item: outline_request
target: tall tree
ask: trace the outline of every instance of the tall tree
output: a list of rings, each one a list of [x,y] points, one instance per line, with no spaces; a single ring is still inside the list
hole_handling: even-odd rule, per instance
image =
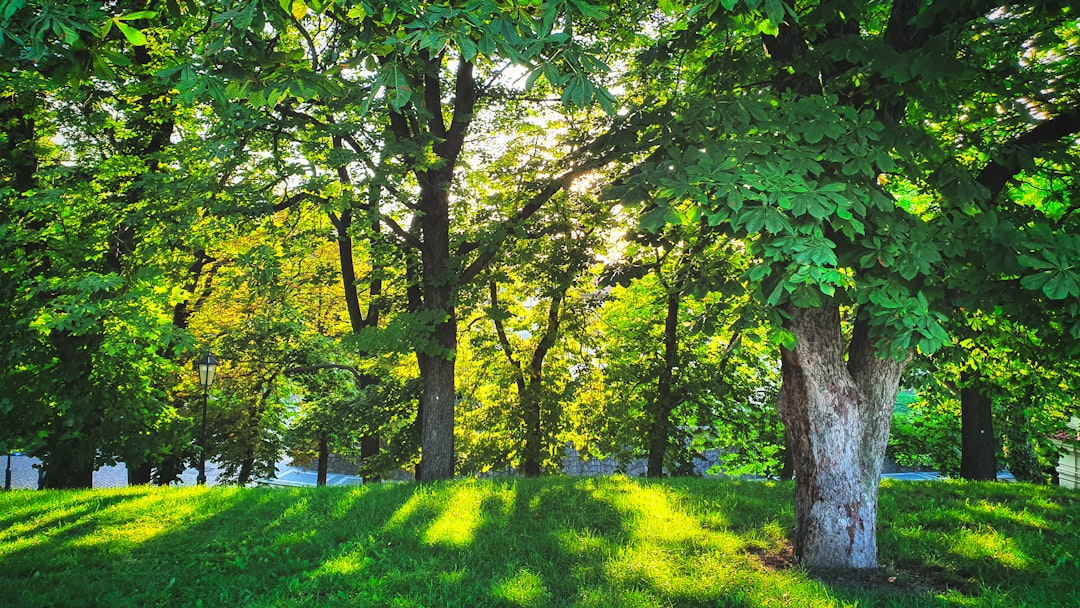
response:
[[[729,225],[736,235],[745,235],[760,263],[747,273],[785,328],[780,411],[797,478],[795,553],[804,564],[820,567],[870,568],[877,565],[876,524],[877,487],[900,376],[916,349],[931,353],[948,339],[941,324],[960,294],[986,295],[1003,273],[976,268],[969,243],[986,242],[999,218],[1017,210],[1007,185],[1026,178],[1031,158],[1062,159],[1075,154],[1076,112],[1073,62],[1056,50],[1044,64],[1021,57],[1030,45],[1060,48],[1074,21],[1067,8],[1051,4],[1014,10],[976,2],[792,2],[748,0],[722,3],[692,27],[662,42],[678,59],[701,59],[696,91],[673,124],[677,144],[640,175],[647,192],[668,201],[696,200],[709,223]],[[1062,298],[1071,295],[1070,271],[1045,259],[1037,266],[1014,249],[1007,257],[1018,275],[1026,268],[1050,268],[1023,284]],[[942,125],[964,123],[966,107],[997,104],[1002,113],[990,122],[992,135],[960,148]],[[933,203],[919,206],[900,185],[928,192]],[[1041,99],[1037,115],[1029,110],[1026,99]],[[1045,240],[1049,252],[1065,242]],[[1049,227],[1046,216],[1031,218]]]
[[[187,38],[181,29],[164,28],[144,6],[14,2],[4,8],[2,46],[6,99],[23,104],[24,119],[13,129],[16,167],[35,165],[32,182],[17,178],[18,194],[5,199],[5,259],[22,261],[5,267],[5,284],[14,289],[7,312],[11,343],[23,343],[24,362],[11,368],[15,380],[28,374],[54,379],[57,384],[18,397],[17,416],[35,420],[37,427],[24,447],[45,458],[46,484],[52,487],[89,486],[95,466],[123,457],[137,470],[162,449],[154,433],[179,421],[168,394],[175,383],[168,378],[187,340],[175,330],[169,310],[176,301],[177,257],[190,205],[172,182],[172,136],[185,114],[168,103],[169,89],[154,80],[153,73],[177,51],[168,42]],[[157,28],[150,38],[137,28]]]
[[[310,101],[325,103],[355,90],[369,93],[360,106],[384,117],[394,162],[392,170],[409,177],[402,210],[381,212],[380,219],[400,240],[412,259],[408,311],[425,328],[429,338],[417,347],[416,357],[425,388],[419,414],[423,449],[419,478],[438,479],[453,475],[454,354],[457,343],[457,302],[460,289],[480,275],[517,226],[577,177],[604,164],[619,152],[617,142],[606,140],[582,146],[563,162],[563,170],[538,182],[516,210],[490,221],[478,240],[463,239],[453,231],[458,207],[454,202],[455,177],[466,158],[467,137],[478,113],[499,100],[500,76],[512,63],[532,68],[528,86],[544,78],[570,103],[584,104],[597,99],[610,106],[610,96],[592,82],[607,66],[588,53],[574,33],[576,25],[604,15],[602,8],[584,2],[532,5],[488,0],[461,3],[417,4],[393,1],[377,11],[367,3],[274,2],[236,7],[213,16],[213,22],[225,26],[223,39],[207,47],[240,49],[240,57],[221,68],[203,65],[204,77],[191,70],[191,86],[222,98],[239,97],[270,107]],[[256,79],[229,76],[237,65]],[[227,76],[227,86],[214,86]]]

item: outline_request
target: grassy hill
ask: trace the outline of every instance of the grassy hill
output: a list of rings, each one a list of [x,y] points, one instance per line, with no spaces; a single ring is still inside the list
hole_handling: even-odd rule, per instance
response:
[[[430,485],[390,484],[348,488],[136,488],[89,491],[18,491],[0,494],[0,606],[281,606],[481,607],[486,606],[674,607],[828,606],[1076,606],[1080,595],[1080,494],[1057,488],[1004,484],[886,482],[882,490],[879,536],[882,570],[857,576],[812,574],[793,566],[785,536],[794,522],[789,484],[691,479],[656,482],[617,478],[462,480]]]

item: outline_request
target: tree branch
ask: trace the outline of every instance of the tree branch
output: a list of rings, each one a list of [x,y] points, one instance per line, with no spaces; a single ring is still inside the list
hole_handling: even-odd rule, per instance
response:
[[[388,225],[393,233],[403,240],[404,243],[413,248],[419,249],[422,245],[421,240],[416,236],[403,229],[394,219],[388,216],[383,215],[379,218]]]
[[[428,130],[437,140],[446,138],[447,131],[442,114],[441,84],[440,71],[442,59],[442,55],[431,58],[425,50],[421,54],[424,87],[423,98],[424,108],[428,115]]]
[[[514,371],[515,379],[521,389],[523,383],[521,366],[514,355],[503,324],[500,318],[498,318],[498,284],[494,281],[489,281],[489,296],[492,310],[495,314],[491,318],[497,334],[500,347]]]
[[[463,146],[467,130],[472,121],[478,94],[473,65],[463,59],[459,59],[455,82],[455,96],[453,116],[450,127],[446,134],[446,141],[442,144],[436,144],[436,150],[440,157],[446,159],[456,165],[456,160]]]
[[[994,201],[1012,178],[1022,170],[1020,159],[1027,154],[1032,154],[1042,147],[1059,141],[1068,136],[1080,132],[1080,106],[1074,106],[1066,111],[1042,123],[1016,138],[1005,146],[998,155],[981,170],[977,178],[978,183],[987,188],[990,201]]]
[[[571,184],[578,177],[594,169],[604,166],[626,151],[620,146],[613,146],[603,153],[568,170],[558,177],[553,179],[538,192],[531,197],[512,217],[502,223],[503,228],[511,228],[520,225],[531,217],[549,200],[557,193]],[[512,230],[501,230],[501,236],[481,253],[462,271],[461,278],[463,284],[472,280],[488,266],[503,244],[509,237]],[[458,256],[480,247],[474,243],[467,243],[458,248]]]

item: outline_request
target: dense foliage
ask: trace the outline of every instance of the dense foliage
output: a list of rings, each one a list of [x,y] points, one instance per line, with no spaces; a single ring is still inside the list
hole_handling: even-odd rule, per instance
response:
[[[1056,453],[1045,438],[1076,412],[1072,365],[1080,330],[1080,228],[1076,212],[1080,88],[1078,15],[1069,3],[915,2],[911,0],[722,0],[718,2],[595,3],[585,0],[390,2],[300,0],[75,2],[9,0],[0,4],[0,359],[0,447],[41,457],[50,487],[86,487],[94,467],[122,459],[136,482],[168,482],[197,459],[202,396],[190,363],[208,350],[222,361],[208,400],[208,448],[229,481],[244,483],[267,474],[286,451],[321,461],[331,451],[355,456],[368,477],[405,469],[423,480],[508,469],[531,475],[558,472],[568,445],[587,458],[647,461],[647,475],[687,474],[705,451],[719,455],[719,473],[798,474],[797,557],[815,559],[808,536],[844,538],[842,531],[810,531],[813,496],[828,496],[868,537],[859,566],[873,566],[876,486],[901,377],[919,396],[897,414],[892,450],[899,464],[935,466],[979,478],[1002,462],[1024,479],[1043,481]]]

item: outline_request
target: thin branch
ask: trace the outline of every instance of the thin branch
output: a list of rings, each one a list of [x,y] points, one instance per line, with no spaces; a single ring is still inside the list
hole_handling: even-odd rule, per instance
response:
[[[399,237],[406,245],[418,249],[422,246],[421,240],[416,236],[403,229],[393,218],[381,214],[380,219],[388,225],[393,233]]]
[[[499,302],[498,301],[498,285],[494,280],[489,282],[489,296],[492,310],[495,313],[491,318],[496,331],[501,349],[509,361],[514,370],[516,379],[520,378],[522,371],[521,366],[514,355],[503,324],[498,315]]]
[[[313,72],[318,73],[322,71],[321,65],[318,58],[318,53],[314,41],[311,36],[298,20],[290,13],[290,17],[292,17],[292,21],[295,26],[308,45],[310,53],[310,57]]]

